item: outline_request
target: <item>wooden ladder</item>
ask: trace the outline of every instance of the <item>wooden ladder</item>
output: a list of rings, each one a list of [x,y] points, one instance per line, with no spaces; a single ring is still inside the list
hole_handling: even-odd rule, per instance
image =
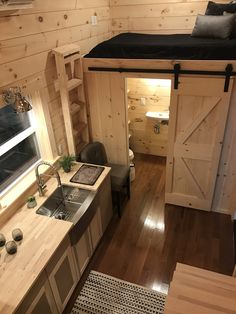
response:
[[[52,51],[55,56],[58,78],[54,83],[56,91],[60,92],[61,101],[67,141],[69,154],[78,155],[83,147],[89,142],[89,133],[87,121],[87,112],[83,82],[83,71],[79,45],[69,44],[53,49]]]

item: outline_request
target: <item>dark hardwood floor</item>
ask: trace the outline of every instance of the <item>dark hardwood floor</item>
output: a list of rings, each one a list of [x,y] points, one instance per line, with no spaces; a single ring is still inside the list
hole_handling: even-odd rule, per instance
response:
[[[67,310],[71,308],[80,289],[90,270],[93,269],[127,281],[158,290],[165,290],[166,286],[171,281],[176,262],[179,262],[229,275],[232,274],[234,264],[233,247],[233,228],[231,217],[223,214],[206,212],[164,204],[165,166],[165,158],[136,154],[135,159],[136,178],[131,187],[131,200],[125,203],[121,219],[115,215],[107,230],[70,302]]]

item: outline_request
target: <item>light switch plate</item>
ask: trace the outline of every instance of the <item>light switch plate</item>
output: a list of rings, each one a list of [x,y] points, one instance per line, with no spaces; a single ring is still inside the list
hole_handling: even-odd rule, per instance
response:
[[[146,105],[146,98],[145,97],[141,97],[140,100],[140,104],[142,105]]]
[[[97,25],[98,24],[97,17],[98,16],[95,15],[91,16],[91,24],[93,25]]]

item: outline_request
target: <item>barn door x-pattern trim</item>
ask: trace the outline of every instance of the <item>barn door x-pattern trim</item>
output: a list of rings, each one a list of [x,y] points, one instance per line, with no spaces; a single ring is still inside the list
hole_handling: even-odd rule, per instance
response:
[[[201,114],[199,114],[195,121],[187,128],[186,128],[185,132],[178,136],[177,140],[176,138],[176,143],[179,144],[184,144],[187,140],[201,123],[205,119],[221,100],[222,99],[218,97],[216,101],[216,99],[211,99],[209,103],[205,109]]]
[[[179,136],[176,139],[176,144],[178,144],[182,146],[182,150],[188,152],[187,153],[189,159],[192,155],[191,151],[195,148],[193,147],[187,146],[183,146],[196,129],[199,127],[203,120],[207,118],[215,107],[220,103],[221,98],[216,99],[211,99],[208,105],[203,112],[199,114],[195,121]],[[195,187],[196,194],[197,194],[199,198],[203,198],[206,199],[209,192],[210,191],[203,191],[201,185],[195,175],[190,166],[188,166],[187,161],[184,157],[181,157],[180,160],[181,161],[183,170],[185,170],[185,174],[193,184]],[[209,150],[209,146],[207,144],[205,148],[202,144],[201,146],[202,150],[201,148],[202,153],[200,153],[200,156],[194,156],[194,158],[207,160],[210,161],[212,153],[212,149]],[[196,148],[200,151],[200,147]],[[183,153],[184,156],[184,152]]]

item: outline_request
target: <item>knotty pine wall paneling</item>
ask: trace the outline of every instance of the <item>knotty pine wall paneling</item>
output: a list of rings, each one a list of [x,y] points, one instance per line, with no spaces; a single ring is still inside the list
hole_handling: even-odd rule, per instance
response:
[[[197,14],[204,14],[205,12],[208,1],[196,0],[118,0],[110,0],[112,21],[112,29],[114,34],[125,32],[136,32],[149,33],[162,34],[185,33],[191,33]],[[214,1],[216,2],[225,3],[230,2],[227,0]]]
[[[63,152],[66,152],[67,148],[59,93],[55,92],[54,85],[54,81],[56,78],[56,68],[54,58],[51,53],[52,48],[70,43],[75,43],[79,45],[83,54],[87,53],[90,49],[103,40],[110,38],[111,34],[111,24],[109,0],[35,0],[33,9],[15,11],[1,12],[0,15],[0,85],[1,89],[8,85],[15,86],[22,80],[37,76],[41,76],[44,83],[44,101],[46,101],[50,111],[55,136],[57,145],[62,147]],[[97,15],[98,20],[98,24],[94,26],[91,25],[91,15]]]

